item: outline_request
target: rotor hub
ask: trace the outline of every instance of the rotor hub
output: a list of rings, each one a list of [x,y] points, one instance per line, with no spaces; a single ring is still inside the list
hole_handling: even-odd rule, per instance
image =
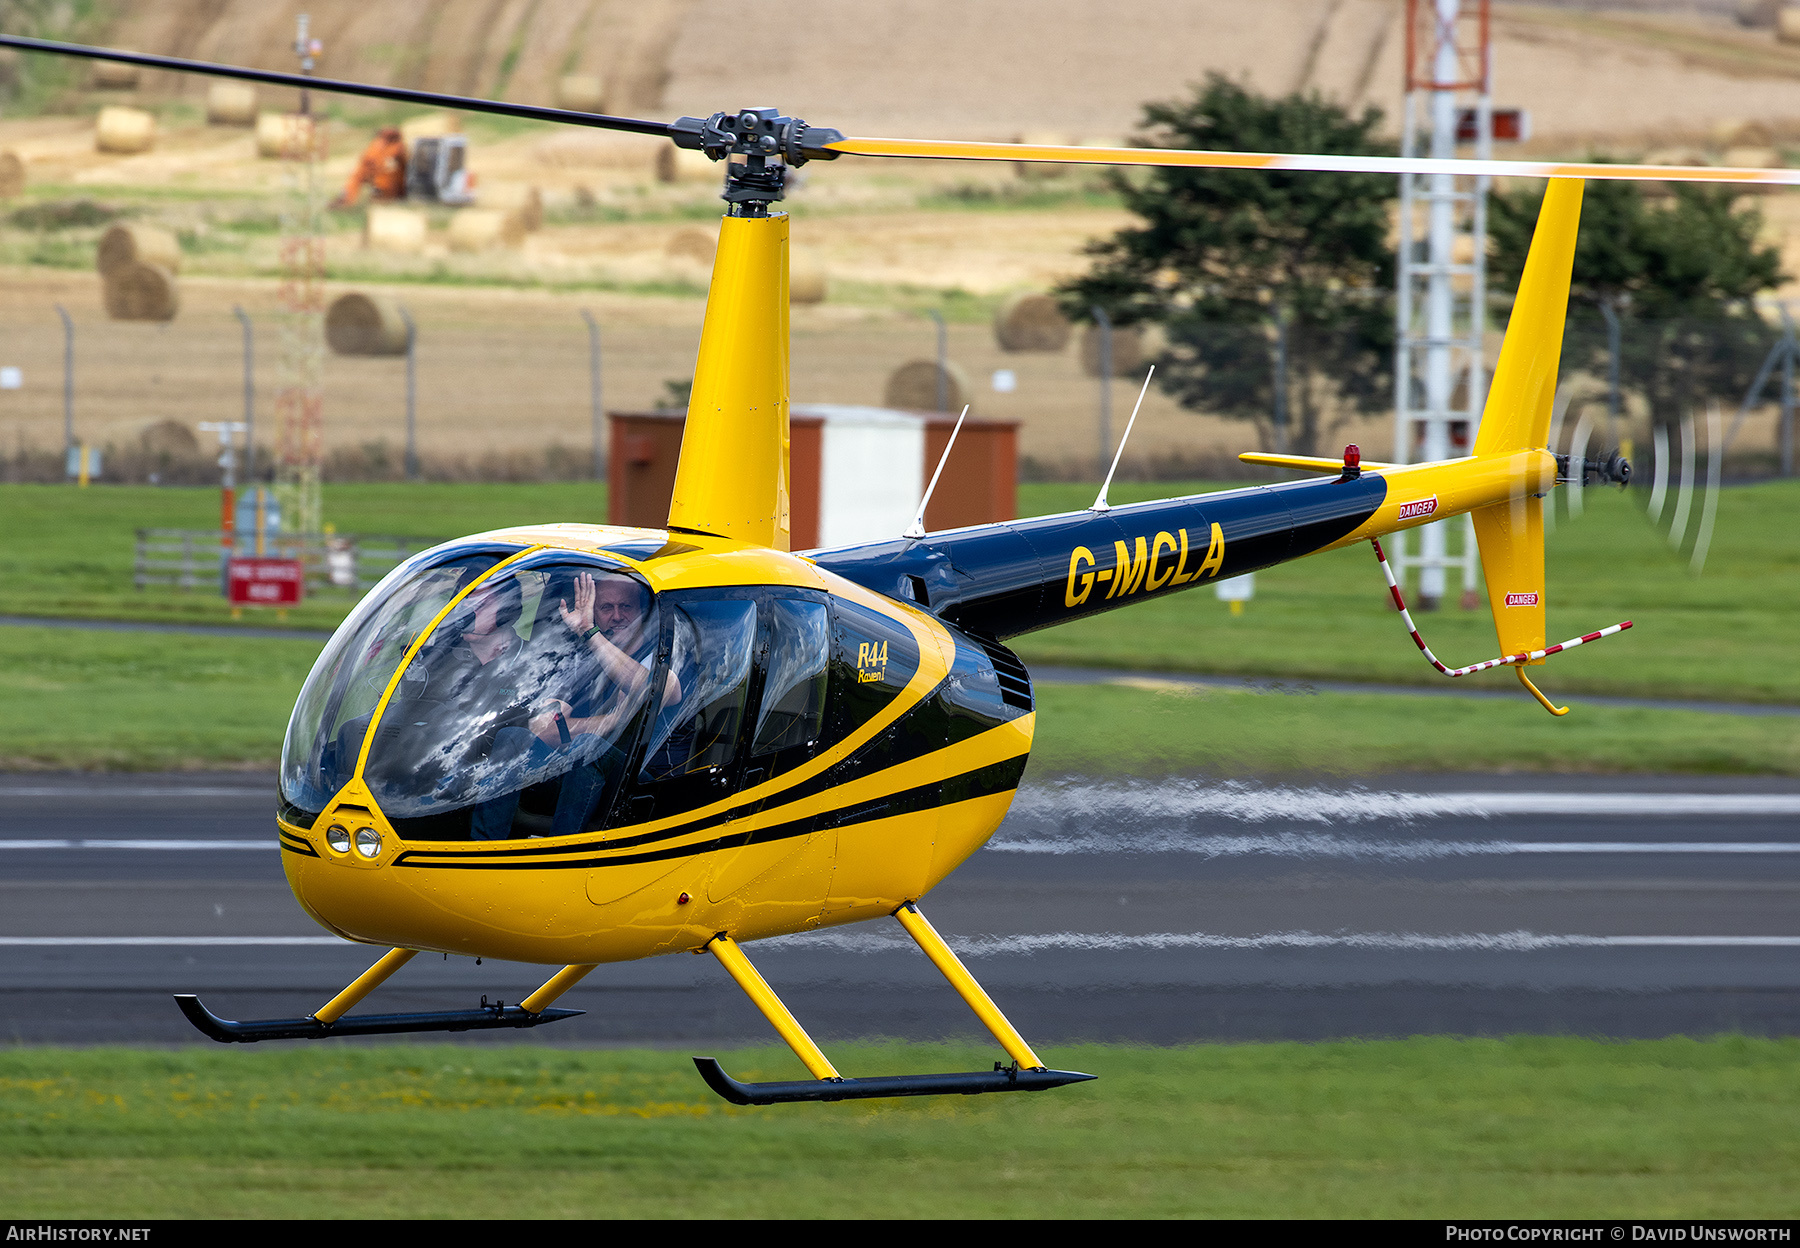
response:
[[[776,108],[763,107],[716,113],[705,119],[683,117],[670,125],[670,137],[679,147],[702,151],[714,161],[727,161],[724,197],[732,215],[766,217],[769,205],[784,198],[788,170],[813,159],[834,159],[840,154],[826,146],[845,138],[838,130],[808,125],[804,120],[782,116]],[[729,159],[734,156],[744,157],[742,163]]]

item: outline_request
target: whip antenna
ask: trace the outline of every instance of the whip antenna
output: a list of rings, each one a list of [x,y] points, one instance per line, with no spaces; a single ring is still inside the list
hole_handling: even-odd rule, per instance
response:
[[[1120,441],[1114,459],[1095,501],[1089,510],[1101,512],[1110,511],[1110,506],[1107,500],[1108,490],[1121,458],[1154,371],[1154,365],[1151,365],[1145,379],[1125,432]]]
[[[918,508],[912,523],[903,533],[903,537],[910,539],[920,539],[926,536],[924,521],[925,512],[969,409],[969,405],[965,404]]]

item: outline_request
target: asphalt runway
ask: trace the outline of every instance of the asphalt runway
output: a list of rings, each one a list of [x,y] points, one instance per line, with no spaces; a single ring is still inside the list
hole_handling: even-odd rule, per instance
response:
[[[1146,1042],[1536,1033],[1636,1036],[1800,1033],[1800,791],[1794,780],[1689,777],[1399,776],[1361,783],[1233,784],[1199,780],[1133,784],[1028,782],[1003,830],[921,906],[1021,1030],[1040,1048],[1082,1039]],[[177,1013],[169,994],[192,990],[226,1018],[295,1017],[316,1009],[380,953],[331,938],[303,915],[286,888],[273,838],[273,778],[266,775],[97,776],[44,774],[0,778],[0,1037],[14,1043],[205,1043]],[[749,945],[753,960],[817,1038],[977,1036],[978,1024],[891,919]],[[687,1047],[773,1039],[773,1033],[712,958],[677,955],[599,969],[560,1002],[588,1014],[538,1030],[443,1038],[448,1043],[648,1044]],[[369,1013],[467,1008],[486,996],[516,1002],[548,976],[543,968],[423,955],[362,1005]]]

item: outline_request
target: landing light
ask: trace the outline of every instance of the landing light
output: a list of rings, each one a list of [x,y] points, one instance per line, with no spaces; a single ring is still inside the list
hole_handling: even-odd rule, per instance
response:
[[[342,854],[349,852],[351,841],[349,830],[338,824],[332,824],[327,828],[325,836],[328,847],[335,852]]]
[[[381,853],[381,835],[376,829],[366,827],[356,830],[355,841],[357,852],[366,858],[373,859]]]

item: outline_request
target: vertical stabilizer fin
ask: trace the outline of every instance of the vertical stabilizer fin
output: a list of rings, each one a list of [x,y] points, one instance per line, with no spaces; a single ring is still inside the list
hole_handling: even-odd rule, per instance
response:
[[[1549,181],[1474,447],[1474,455],[1542,448],[1546,443],[1557,379],[1584,183],[1580,179],[1554,178]]]
[[[721,228],[669,514],[669,526],[751,542],[785,551],[789,549],[789,217],[774,212],[766,217],[725,217]]]
[[[1510,656],[1540,651],[1546,649],[1546,580],[1542,498],[1527,496],[1471,512],[1501,654]],[[1529,661],[1541,665],[1543,658]]]

